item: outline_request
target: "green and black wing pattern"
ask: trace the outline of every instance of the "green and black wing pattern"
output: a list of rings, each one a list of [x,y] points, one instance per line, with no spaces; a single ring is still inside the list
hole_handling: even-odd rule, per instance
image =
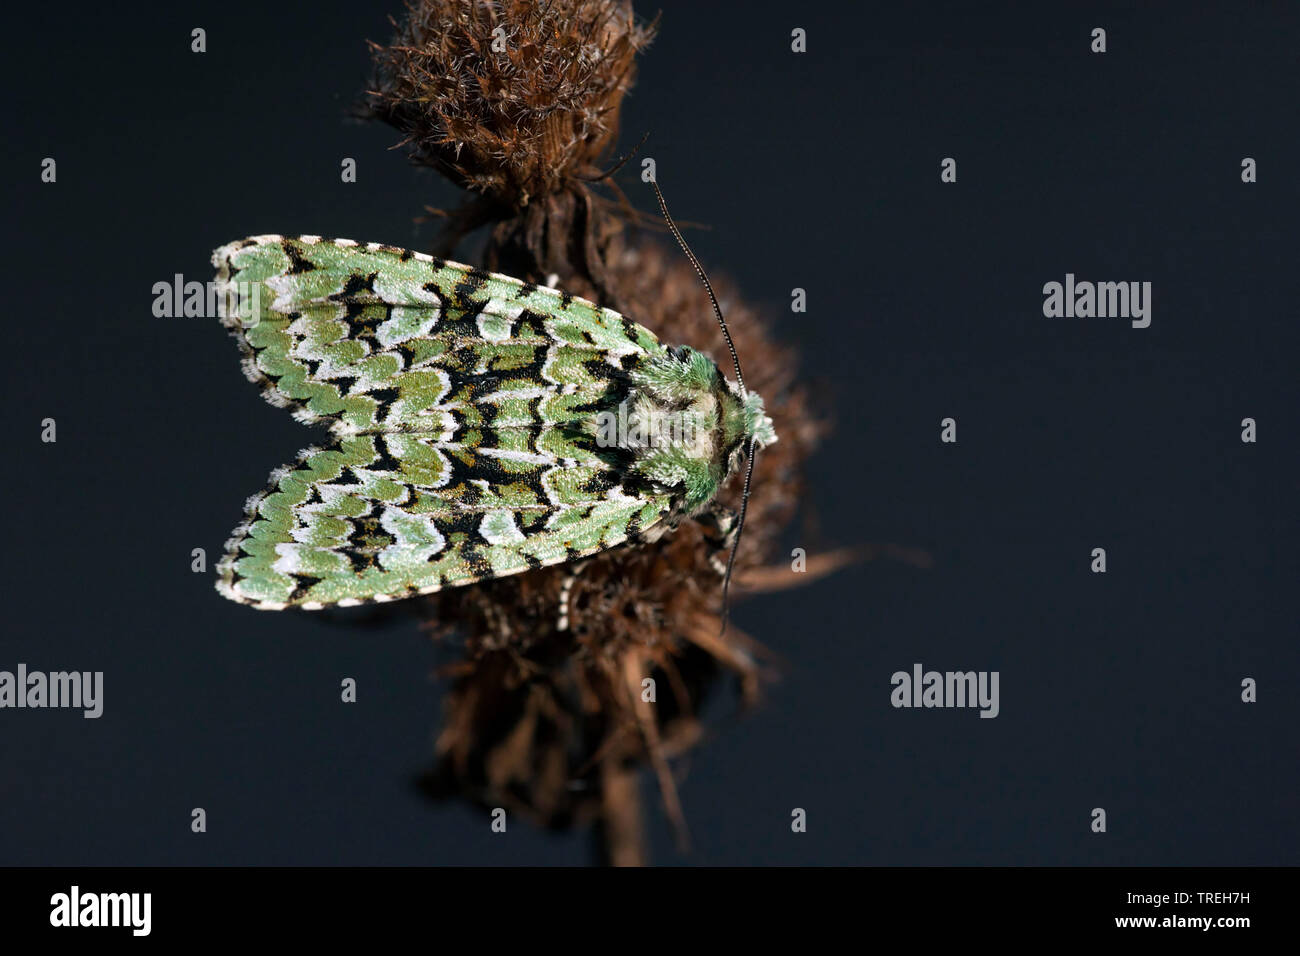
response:
[[[332,440],[273,473],[269,489],[249,500],[245,522],[234,532],[219,566],[218,590],[231,599],[266,609],[323,607],[393,600],[575,559],[621,544],[671,516],[673,497],[622,466],[621,452],[595,441],[595,416],[624,402],[639,364],[664,361],[667,351],[650,331],[607,309],[558,291],[392,247],[310,237],[260,236],[226,245],[213,254],[227,305],[223,319],[243,348],[245,372],[273,404],[291,408],[300,421],[329,425]]]

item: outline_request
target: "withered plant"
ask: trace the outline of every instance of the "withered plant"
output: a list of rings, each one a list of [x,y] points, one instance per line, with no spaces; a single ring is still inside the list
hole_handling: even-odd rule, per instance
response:
[[[766,668],[763,649],[733,625],[723,634],[720,618],[721,583],[698,525],[688,520],[656,544],[623,546],[582,561],[437,593],[427,600],[427,623],[438,636],[463,638],[463,656],[446,670],[452,679],[429,790],[519,812],[553,828],[595,821],[604,860],[621,865],[645,860],[637,782],[641,766],[653,766],[668,811],[684,833],[673,763],[701,740],[700,704],[722,675],[734,676],[744,702],[755,701]],[[605,173],[614,160],[622,102],[633,82],[636,55],[648,45],[656,27],[637,21],[628,0],[423,0],[411,4],[388,45],[372,44],[375,71],[367,101],[368,112],[398,129],[413,161],[434,168],[468,193],[462,206],[448,213],[433,253],[453,258],[458,243],[477,229],[489,231],[480,266],[543,284],[555,277],[560,287],[625,313],[661,337],[725,356],[704,289],[677,249],[631,233],[631,205]],[[773,338],[762,318],[725,281],[714,282],[750,384],[765,397],[780,441],[759,456],[732,588],[738,595],[801,583],[843,562],[842,552],[811,561],[808,574],[792,575],[786,563],[764,566],[801,498],[801,468],[824,428],[796,377],[796,356]],[[739,481],[722,491],[723,503],[739,506]],[[653,704],[642,699],[645,677],[662,690]]]

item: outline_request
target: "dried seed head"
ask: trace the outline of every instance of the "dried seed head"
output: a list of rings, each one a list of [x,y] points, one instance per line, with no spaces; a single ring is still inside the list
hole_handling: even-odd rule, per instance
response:
[[[484,194],[508,209],[521,209],[534,199],[561,192],[580,180],[598,174],[598,165],[616,135],[621,102],[632,82],[635,54],[649,42],[654,28],[636,23],[629,0],[421,0],[408,4],[407,14],[388,46],[372,44],[375,72],[369,95],[368,112],[401,130],[414,161],[435,167],[463,187]]]

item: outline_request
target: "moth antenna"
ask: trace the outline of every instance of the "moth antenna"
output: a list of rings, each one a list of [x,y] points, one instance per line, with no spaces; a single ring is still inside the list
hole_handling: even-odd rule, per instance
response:
[[[597,176],[591,177],[575,176],[579,181],[596,183],[612,177],[640,150],[650,135],[648,130],[636,145],[626,154],[615,162],[611,168]]]
[[[725,634],[729,618],[729,589],[738,547],[741,539],[750,492],[756,449],[756,438],[751,438],[749,446],[747,466],[735,536],[730,552],[723,583],[722,624],[720,635]]]
[[[669,213],[664,197],[656,181],[651,179],[650,184],[656,196],[663,216],[671,232],[704,285],[720,328],[732,358],[738,387],[743,402],[747,394],[738,355],[712,286],[703,268],[685,240]],[[751,437],[748,452],[748,459],[740,509],[735,534],[729,555],[723,585],[721,634],[725,634],[729,616],[729,589],[738,548],[741,539],[750,492],[756,449],[756,437]]]
[[[710,299],[712,307],[733,361],[738,385],[742,400],[746,397],[747,393],[738,356],[721,310],[710,282],[703,268],[693,253],[670,215],[661,191],[656,181],[652,179],[650,184],[655,193],[663,216],[671,232],[702,282]]]

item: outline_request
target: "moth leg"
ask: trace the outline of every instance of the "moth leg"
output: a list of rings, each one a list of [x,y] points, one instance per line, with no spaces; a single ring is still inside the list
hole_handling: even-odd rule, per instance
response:
[[[559,273],[552,273],[547,276],[546,287],[552,289],[557,288],[559,281]]]
[[[707,509],[696,515],[695,519],[702,528],[704,539],[711,552],[709,558],[710,564],[720,576],[725,575],[728,555],[735,542],[738,529],[738,513],[733,509],[715,502]]]
[[[585,568],[588,562],[581,560],[573,564],[570,571],[562,581],[558,602],[557,630],[561,632],[569,631],[570,626],[570,610],[572,590],[577,578]]]

